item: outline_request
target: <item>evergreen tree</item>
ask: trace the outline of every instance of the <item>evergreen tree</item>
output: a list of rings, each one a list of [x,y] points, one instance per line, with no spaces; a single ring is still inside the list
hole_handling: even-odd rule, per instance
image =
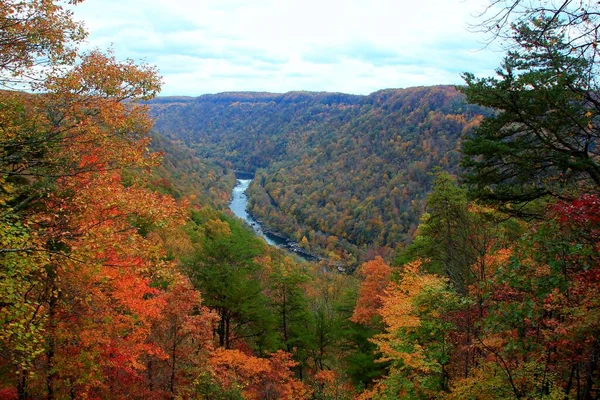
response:
[[[600,101],[597,89],[594,58],[574,53],[568,38],[560,32],[561,20],[554,21],[541,17],[520,24],[514,28],[514,49],[509,52],[498,72],[499,78],[478,79],[471,74],[463,74],[467,84],[462,89],[470,102],[496,109],[495,115],[485,119],[481,125],[471,133],[463,145],[463,166],[467,168],[466,180],[475,196],[481,199],[503,205],[506,210],[514,214],[533,215],[537,211],[529,206],[532,201],[545,197],[574,198],[576,193],[597,191],[600,184],[600,150],[598,146],[600,137]]]
[[[305,286],[311,277],[288,258],[284,258],[281,254],[274,253],[275,259],[272,263],[274,264],[268,278],[269,282],[269,296],[271,300],[271,306],[276,316],[282,346],[284,350],[293,354],[297,360],[303,363],[308,359],[309,350],[313,345],[311,330],[313,326],[313,318],[309,308],[309,301],[305,293]]]
[[[216,333],[219,339],[219,345],[228,349],[236,345],[251,340],[259,352],[274,347],[275,320],[268,306],[268,299],[265,295],[263,284],[259,278],[260,267],[253,259],[261,253],[263,244],[254,236],[253,232],[243,226],[243,222],[223,217],[211,219],[202,225],[204,229],[195,257],[188,264],[187,269],[192,281],[202,292],[206,305],[215,310],[219,317]]]

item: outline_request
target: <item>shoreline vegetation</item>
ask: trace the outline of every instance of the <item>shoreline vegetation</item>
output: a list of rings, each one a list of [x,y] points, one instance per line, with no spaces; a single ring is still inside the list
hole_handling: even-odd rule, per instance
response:
[[[252,220],[246,220],[243,216],[237,215],[235,210],[231,207],[234,200],[234,195],[236,187],[242,184],[241,183],[240,179],[248,180],[252,181],[254,178],[254,174],[242,171],[235,171],[236,179],[236,183],[232,189],[229,205],[229,208],[237,217],[242,219],[247,225],[251,227],[256,234],[267,237],[273,242],[276,247],[281,248],[292,253],[309,262],[321,261],[323,258],[300,247],[298,244],[288,237],[274,230],[266,228],[263,222],[255,216],[247,209],[248,200],[244,191],[245,203],[245,211]]]

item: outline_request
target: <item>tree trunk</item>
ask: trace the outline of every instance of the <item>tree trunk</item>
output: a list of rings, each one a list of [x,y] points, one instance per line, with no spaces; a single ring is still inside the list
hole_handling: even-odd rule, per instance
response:
[[[227,316],[224,321],[224,336],[225,336],[224,340],[224,344],[226,349],[230,349],[230,318],[231,317]]]
[[[25,400],[28,398],[27,389],[27,375],[26,371],[23,370],[23,368],[19,368],[19,375],[18,379],[17,388],[18,400]]]
[[[286,295],[285,286],[282,293],[282,316],[283,328],[284,342],[286,346],[287,351],[291,353],[290,343],[289,345],[288,329],[287,325],[286,300]]]
[[[175,321],[172,331],[173,341],[171,352],[171,364],[170,383],[169,388],[171,395],[171,399],[175,399],[175,380],[176,364],[177,358],[176,360],[177,337],[178,331],[177,322]]]
[[[50,292],[50,298],[48,302],[48,324],[47,347],[46,355],[47,361],[47,374],[46,378],[47,394],[47,400],[54,400],[55,396],[54,389],[56,377],[56,372],[54,369],[54,359],[56,347],[56,313],[57,299],[56,288],[53,283]]]

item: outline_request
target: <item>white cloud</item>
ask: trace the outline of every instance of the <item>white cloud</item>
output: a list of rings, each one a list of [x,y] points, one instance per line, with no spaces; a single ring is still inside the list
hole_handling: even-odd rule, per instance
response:
[[[411,3],[395,0],[194,0],[89,0],[75,7],[75,17],[84,20],[90,32],[89,46],[104,48],[112,44],[118,57],[140,59],[157,66],[164,77],[163,95],[192,95],[236,90],[249,90],[283,92],[291,90],[320,90],[365,93],[389,87],[460,83],[459,71],[470,71],[481,75],[492,74],[502,55],[483,48],[479,38],[467,31],[467,24],[474,21],[471,16],[479,11],[486,0],[421,0]]]

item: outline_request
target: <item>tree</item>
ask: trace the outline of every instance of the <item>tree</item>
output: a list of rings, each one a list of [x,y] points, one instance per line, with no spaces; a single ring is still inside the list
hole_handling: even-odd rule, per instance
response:
[[[476,257],[469,242],[471,223],[467,203],[467,198],[465,190],[459,187],[449,174],[441,172],[436,175],[433,189],[427,200],[427,213],[424,217],[424,222],[420,227],[420,236],[423,240],[421,257],[427,257],[430,271],[445,275],[450,278],[459,291],[465,293],[467,287],[472,280],[470,267],[474,262]]]
[[[271,307],[276,315],[282,345],[286,352],[293,354],[296,360],[303,362],[308,358],[307,349],[312,345],[311,328],[313,323],[309,308],[309,303],[304,288],[310,284],[310,276],[288,257],[284,257],[280,254],[273,252],[272,256],[260,262],[268,275],[267,279],[268,285],[267,295],[270,299]]]
[[[170,198],[147,191],[143,171],[156,164],[157,156],[148,152],[150,120],[137,100],[150,98],[160,89],[160,80],[154,68],[116,60],[114,56],[97,51],[82,54],[77,46],[86,34],[64,6],[65,2],[33,0],[15,1],[0,2],[0,85],[14,90],[0,92],[0,264],[0,319],[3,329],[0,339],[0,364],[9,372],[5,377],[16,389],[18,398],[126,397],[140,386],[143,359],[150,354],[163,355],[159,346],[150,340],[150,328],[165,306],[164,290],[156,285],[157,280],[169,282],[173,266],[166,261],[161,242],[149,234],[158,227],[176,225],[183,218],[182,209]],[[127,182],[122,179],[125,168],[133,172]]]
[[[241,391],[244,399],[305,399],[310,398],[310,390],[301,382],[293,376],[292,368],[298,364],[291,359],[290,354],[282,351],[278,351],[269,355],[269,358],[260,358],[246,354],[238,350],[217,349],[211,356],[210,362],[215,371],[215,379],[219,381],[222,387],[227,389],[236,388]]]
[[[186,262],[186,270],[195,286],[201,290],[205,303],[219,315],[219,321],[216,331],[219,338],[219,345],[228,349],[243,345],[248,339],[260,352],[272,348],[275,340],[275,319],[268,307],[269,300],[264,293],[265,288],[259,277],[261,269],[255,258],[261,254],[263,245],[253,232],[243,225],[241,221],[223,217],[225,219],[212,218],[203,224],[204,232],[194,257]]]
[[[378,316],[378,311],[381,307],[383,302],[383,291],[390,281],[391,269],[379,255],[373,260],[365,263],[359,268],[358,272],[364,279],[360,287],[359,297],[351,319],[354,322],[369,326],[373,324],[373,317]]]
[[[458,297],[446,280],[438,276],[420,271],[421,264],[419,260],[405,266],[399,281],[390,283],[387,288],[382,307],[379,311],[386,328],[384,333],[377,335],[372,339],[382,354],[381,361],[390,361],[391,365],[389,374],[370,391],[370,398],[384,399],[401,398],[415,399],[436,397],[448,390],[448,375],[446,368],[453,346],[450,340],[449,334],[453,326],[443,315],[459,308]]]
[[[20,88],[25,85],[42,81],[48,72],[47,68],[31,68],[35,67],[49,67],[51,71],[61,66],[72,64],[77,54],[77,45],[85,38],[86,33],[81,24],[72,19],[72,12],[53,1],[33,0],[3,0],[0,9],[0,71],[0,86],[7,88]],[[77,4],[83,0],[72,0],[68,3]]]
[[[579,192],[596,192],[600,186],[600,100],[598,96],[596,49],[595,40],[587,45],[588,52],[576,52],[580,49],[570,37],[573,32],[567,30],[563,12],[549,16],[535,13],[513,25],[511,40],[514,47],[510,50],[498,72],[499,77],[479,79],[470,74],[463,74],[467,85],[461,89],[470,102],[492,108],[496,111],[468,136],[463,145],[463,165],[467,170],[465,177],[477,198],[503,205],[503,209],[520,215],[537,215],[539,210],[525,208],[530,202],[544,197],[575,198]],[[595,16],[595,6],[585,12]]]
[[[490,278],[486,296],[486,313],[480,324],[477,341],[486,362],[473,369],[473,377],[487,375],[496,387],[516,398],[562,398],[593,399],[598,390],[599,374],[598,356],[600,349],[598,339],[600,325],[598,321],[599,266],[598,251],[598,200],[596,195],[585,195],[576,200],[558,203],[549,210],[546,221],[537,223],[515,243],[509,257],[498,257],[496,271]],[[487,382],[476,383],[469,379],[457,382],[458,398],[470,391],[490,390]],[[502,380],[498,380],[489,375],[503,370]]]
[[[356,274],[363,279],[358,290],[351,291],[354,307],[349,321],[342,325],[344,342],[343,347],[346,351],[344,359],[345,365],[344,370],[355,384],[362,386],[369,385],[373,380],[381,377],[387,369],[386,363],[377,363],[376,360],[382,355],[376,351],[376,346],[369,340],[375,335],[383,332],[383,324],[379,313],[385,298],[385,290],[391,279],[392,271],[388,264],[378,255],[374,260],[366,262],[359,267]]]
[[[166,304],[159,318],[154,320],[150,340],[160,346],[161,351],[154,354],[149,354],[146,358],[147,389],[149,393],[167,393],[172,398],[179,396],[190,396],[194,386],[193,382],[198,376],[208,372],[206,361],[210,352],[213,348],[213,329],[217,316],[205,307],[201,307],[201,300],[200,293],[193,288],[188,278],[176,275],[169,289],[164,298]]]
[[[495,112],[468,136],[463,145],[465,176],[474,197],[500,206],[502,210],[521,217],[544,217],[545,221],[531,224],[523,234],[503,251],[492,254],[496,259],[480,289],[483,313],[468,331],[482,357],[464,377],[455,382],[452,398],[479,398],[489,393],[518,398],[566,398],[591,399],[597,391],[598,373],[598,334],[596,293],[598,289],[597,266],[596,194],[600,186],[600,105],[598,95],[598,3],[585,1],[529,2],[516,0],[491,2],[501,10],[483,22],[483,27],[508,43],[508,52],[496,78],[477,79],[472,74],[464,74],[467,86],[462,88],[471,102],[493,108]]]
[[[439,172],[436,176],[433,189],[427,199],[427,212],[423,217],[413,242],[399,252],[396,259],[398,266],[419,259],[423,259],[423,266],[427,271],[448,277],[460,293],[467,294],[471,285],[479,285],[486,280],[486,258],[494,249],[509,230],[506,224],[499,223],[503,215],[467,201],[467,191],[456,183],[454,178],[445,172]]]
[[[482,22],[472,28],[489,35],[489,41],[499,40],[504,41],[510,49],[514,35],[513,27],[536,20],[545,21],[537,26],[538,33],[541,37],[548,29],[556,29],[558,33],[565,34],[569,53],[578,57],[583,57],[589,60],[597,61],[599,32],[600,23],[598,10],[599,6],[597,2],[586,0],[563,0],[555,2],[543,1],[505,0],[490,0],[490,5],[481,14]]]

